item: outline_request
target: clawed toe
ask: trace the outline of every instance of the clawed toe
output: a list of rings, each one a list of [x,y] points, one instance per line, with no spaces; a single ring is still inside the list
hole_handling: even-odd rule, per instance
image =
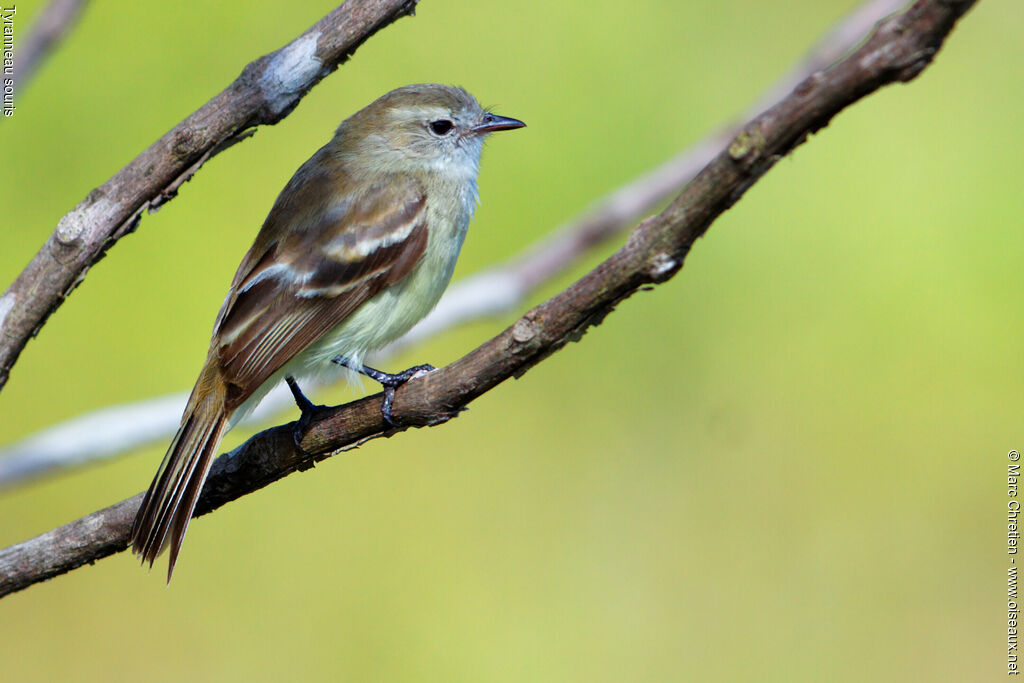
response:
[[[313,423],[322,413],[329,411],[331,407],[323,405],[314,404],[310,403],[302,412],[300,418],[293,424],[292,431],[292,436],[294,444],[298,450],[305,452],[300,444],[307,434]]]
[[[381,408],[381,412],[384,419],[391,427],[400,427],[392,412],[392,405],[396,389],[412,379],[437,370],[434,366],[427,364],[417,365],[398,373],[387,373],[362,364],[343,356],[332,359],[334,363],[354,370],[380,383],[384,388],[384,397]]]
[[[401,379],[400,380],[396,387],[402,385],[410,380],[436,370],[437,368],[429,364],[421,364],[410,368],[394,375],[394,377]]]
[[[301,416],[294,424],[292,430],[292,436],[295,447],[305,453],[300,444],[308,432],[311,425],[318,415],[330,409],[328,406],[313,404],[304,394],[293,377],[287,375],[286,380],[297,406],[301,412]]]

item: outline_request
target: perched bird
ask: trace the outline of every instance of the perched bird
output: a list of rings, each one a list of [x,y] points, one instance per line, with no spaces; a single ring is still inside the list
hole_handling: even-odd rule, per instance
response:
[[[429,366],[419,366],[393,375],[362,365],[366,354],[402,336],[434,307],[448,284],[477,201],[477,178],[483,139],[492,132],[523,127],[524,122],[487,112],[466,90],[441,84],[409,85],[387,93],[341,123],[332,139],[297,170],[276,200],[257,237],[240,264],[217,317],[208,354],[172,442],[136,516],[131,535],[132,550],[150,565],[169,546],[169,582],[188,525],[223,434],[283,378],[289,383],[306,423],[314,406],[302,394],[295,377],[317,373],[334,363],[366,375],[385,386],[384,417],[392,424],[391,401],[395,388]]]

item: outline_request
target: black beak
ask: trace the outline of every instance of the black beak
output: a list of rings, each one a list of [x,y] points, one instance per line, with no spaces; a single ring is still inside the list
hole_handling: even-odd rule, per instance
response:
[[[475,133],[488,133],[505,130],[510,130],[525,127],[525,123],[519,120],[513,118],[500,116],[490,113],[486,113],[478,124],[471,129]]]

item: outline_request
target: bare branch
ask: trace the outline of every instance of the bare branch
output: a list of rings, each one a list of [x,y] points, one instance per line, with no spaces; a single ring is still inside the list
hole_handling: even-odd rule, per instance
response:
[[[287,116],[310,89],[344,62],[362,43],[380,29],[414,10],[417,0],[347,0],[287,46],[251,62],[227,88],[163,136],[60,220],[56,229],[39,252],[0,298],[0,389],[6,383],[10,371],[28,340],[38,332],[48,317],[84,278],[87,271],[120,238],[136,229],[143,211],[152,210],[173,198],[177,190],[209,158],[251,134],[255,126],[274,124]]]
[[[138,402],[94,411],[51,427],[18,442],[0,452],[0,488],[16,485],[47,473],[93,462],[114,454],[110,447],[115,444],[125,451],[146,445],[153,440],[152,435],[175,429],[188,397],[187,391]]]
[[[747,190],[779,160],[824,126],[841,110],[888,83],[910,81],[928,65],[959,17],[974,4],[973,0],[918,0],[910,9],[879,24],[866,43],[841,62],[804,80],[781,102],[749,122],[664,211],[639,223],[621,249],[563,292],[532,309],[509,328],[449,366],[408,383],[395,394],[394,415],[406,426],[436,425],[451,419],[474,399],[509,378],[518,376],[571,341],[578,341],[590,326],[600,323],[616,305],[642,287],[667,281],[680,269],[693,243],[707,230],[713,220],[739,200]],[[298,470],[306,469],[335,452],[358,445],[372,438],[392,435],[380,413],[380,394],[329,410],[313,424],[299,450],[293,445],[289,425],[266,430],[217,461],[202,493],[196,514],[202,514]],[[0,597],[126,548],[130,521],[140,500],[137,496],[36,538],[0,551]]]
[[[658,167],[612,192],[581,215],[502,265],[453,284],[436,309],[404,337],[374,356],[379,360],[468,321],[515,312],[532,292],[569,270],[587,254],[620,234],[635,218],[656,208],[684,186],[740,130],[736,124],[705,138]],[[99,461],[157,441],[167,440],[175,433],[188,393],[180,393],[104,408],[44,429],[0,450],[0,488],[13,486],[56,470]],[[859,43],[877,21],[901,8],[904,0],[871,0],[841,19],[798,65],[772,85],[747,113],[748,119],[784,98],[800,81],[835,62]],[[283,385],[272,390],[244,424],[260,423],[295,403]],[[310,380],[307,391],[314,392],[319,385]]]
[[[55,50],[77,22],[89,0],[52,0],[40,13],[27,35],[19,43],[15,62],[14,81],[17,88],[22,91],[37,69],[48,56]]]

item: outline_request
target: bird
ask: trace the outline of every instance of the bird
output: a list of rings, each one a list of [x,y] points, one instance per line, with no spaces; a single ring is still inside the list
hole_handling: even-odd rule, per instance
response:
[[[392,90],[342,121],[331,140],[300,167],[279,194],[252,245],[241,261],[215,321],[210,347],[175,434],[136,515],[130,537],[132,551],[152,568],[157,556],[169,549],[167,580],[169,584],[189,523],[224,433],[253,409],[271,388],[285,379],[303,416],[296,424],[296,445],[316,408],[303,394],[297,380],[337,365],[365,375],[384,385],[383,417],[395,425],[391,404],[395,388],[433,366],[420,365],[393,375],[362,364],[367,354],[399,338],[434,307],[449,283],[478,198],[477,180],[483,140],[493,132],[525,127],[523,121],[491,113],[463,88],[438,84],[415,84]]]

